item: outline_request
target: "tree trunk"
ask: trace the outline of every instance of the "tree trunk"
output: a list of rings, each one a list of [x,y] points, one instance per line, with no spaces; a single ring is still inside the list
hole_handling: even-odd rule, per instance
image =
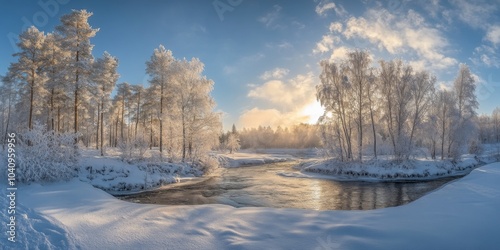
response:
[[[75,77],[75,83],[74,102],[74,124],[75,142],[75,146],[78,142],[78,135],[77,137],[78,129],[78,105],[79,85],[79,71],[77,67]],[[79,59],[79,51],[76,51],[76,62],[78,65]]]
[[[444,142],[445,138],[445,116],[444,118],[445,112],[443,112],[442,124],[442,128],[441,143],[441,160],[445,159],[444,158],[444,148],[445,140]]]
[[[136,141],[137,139],[137,134],[139,121],[140,111],[140,92],[138,92],[138,96],[137,109],[136,119],[135,130],[134,134],[135,136]]]
[[[182,159],[183,163],[185,161],[186,151],[186,130],[185,125],[186,127],[185,121],[185,117],[184,108],[183,106],[181,113],[182,111],[181,117],[182,115],[182,137],[183,141],[182,148]]]
[[[33,111],[34,93],[34,86],[35,82],[34,75],[35,73],[33,69],[32,68],[32,73],[31,71],[32,76],[30,90],[30,107],[29,112],[28,129],[31,130],[32,130],[32,119]],[[29,141],[28,144],[30,144]]]
[[[54,130],[55,125],[54,116],[54,100],[53,102],[54,96],[54,88],[52,88],[51,91],[50,106],[50,110],[49,114],[50,118],[50,129],[53,130]]]
[[[121,140],[123,143],[124,139],[124,111],[125,99],[123,95],[122,98],[122,102],[121,119]]]
[[[100,125],[101,113],[100,115],[101,109],[101,105],[99,105],[103,102],[99,103],[98,102],[97,118],[97,122],[96,139],[96,150],[99,149],[99,137],[100,129],[101,123]],[[101,142],[103,139],[101,135],[101,137]]]
[[[363,127],[362,116],[362,86],[361,82],[357,85],[359,85],[358,102],[359,107],[358,116],[358,157],[360,162],[362,162],[362,155],[363,135],[363,130],[362,125]]]
[[[100,142],[101,156],[103,156],[103,143],[104,139],[103,134],[104,127],[102,126],[104,125],[103,120],[104,116],[103,107],[103,102],[101,102],[100,115],[99,113],[100,119],[100,131],[101,137],[100,135],[101,140]]]
[[[159,135],[160,136],[159,141],[160,146],[159,144],[160,155],[163,151],[163,110],[164,86],[164,80],[162,75],[161,80],[160,95],[160,115],[159,119],[160,125],[159,123],[160,128]]]
[[[152,149],[153,145],[153,116],[151,113],[150,118],[150,150]]]
[[[374,119],[373,110],[370,106],[370,113],[372,126],[373,138],[373,146],[374,158],[377,159],[377,143],[376,132]]]
[[[57,132],[60,133],[60,129],[61,131],[60,126],[60,108],[58,105],[57,111],[58,115],[57,116]]]

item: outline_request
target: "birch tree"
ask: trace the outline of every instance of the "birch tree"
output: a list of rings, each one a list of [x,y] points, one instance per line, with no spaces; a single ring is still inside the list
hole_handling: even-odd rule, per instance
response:
[[[320,62],[322,69],[320,76],[320,84],[316,86],[316,97],[325,110],[325,114],[319,119],[324,126],[323,137],[327,145],[337,145],[339,148],[339,156],[341,161],[349,161],[353,159],[352,141],[353,119],[352,115],[353,105],[350,99],[351,85],[344,73],[347,71],[346,66],[339,66],[338,64],[325,61]],[[328,135],[336,136],[332,139],[338,141],[332,144]]]
[[[353,112],[356,112],[356,117],[354,120],[356,124],[358,140],[358,160],[362,161],[363,138],[364,120],[365,115],[368,104],[369,105],[367,96],[370,81],[369,69],[371,61],[368,53],[364,51],[354,51],[349,53],[348,54],[347,65],[348,73],[348,79],[351,84],[353,93],[354,101],[353,100],[354,108]]]
[[[160,152],[163,152],[163,137],[164,111],[166,103],[165,96],[166,98],[166,93],[169,82],[170,66],[174,60],[171,50],[166,50],[164,46],[160,44],[159,48],[155,49],[153,54],[148,62],[146,62],[147,69],[145,70],[150,77],[150,85],[159,87],[159,112],[158,116],[159,124],[159,148]]]
[[[94,86],[93,87],[97,101],[98,109],[98,118],[96,140],[96,147],[99,148],[99,142],[100,144],[100,151],[102,157],[104,154],[103,146],[104,144],[104,113],[109,112],[110,106],[110,96],[114,88],[119,77],[119,75],[117,72],[118,62],[116,58],[112,56],[107,52],[104,52],[102,58],[97,59],[93,65],[93,73],[92,78]]]
[[[182,130],[182,160],[184,161],[188,155],[191,159],[215,145],[218,139],[218,133],[221,127],[219,115],[213,112],[215,103],[210,93],[213,89],[214,82],[202,75],[204,69],[204,65],[197,57],[189,61],[185,59],[177,61],[173,66],[175,74],[174,80],[175,82],[174,87],[176,106],[180,114]]]

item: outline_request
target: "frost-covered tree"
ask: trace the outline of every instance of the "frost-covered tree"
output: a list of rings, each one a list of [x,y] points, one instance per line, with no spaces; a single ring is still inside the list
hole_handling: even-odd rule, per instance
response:
[[[21,101],[28,104],[27,127],[30,131],[33,127],[33,117],[35,113],[40,112],[42,108],[41,102],[45,91],[44,86],[46,79],[44,71],[44,53],[43,48],[45,37],[44,33],[40,31],[35,27],[31,26],[19,36],[19,41],[18,46],[20,51],[13,55],[18,57],[17,62],[12,63],[9,68],[9,74],[18,79],[21,84],[22,84],[20,90],[22,100]]]
[[[185,59],[176,61],[172,66],[174,74],[173,78],[174,84],[172,85],[176,94],[174,97],[175,105],[179,112],[182,131],[182,158],[184,161],[188,155],[191,159],[200,152],[204,152],[216,144],[221,126],[219,115],[214,112],[215,103],[210,94],[213,89],[214,82],[203,75],[204,65],[199,59],[195,58],[189,61]]]
[[[131,87],[132,93],[131,100],[133,103],[135,111],[133,117],[135,121],[134,130],[134,139],[137,140],[138,130],[139,125],[141,117],[141,113],[142,109],[141,108],[144,102],[145,96],[144,98],[145,91],[144,87],[141,85],[132,85]]]
[[[410,87],[411,96],[412,100],[410,104],[410,126],[409,151],[411,153],[414,142],[414,138],[419,127],[424,121],[428,110],[431,104],[432,98],[434,91],[434,87],[436,82],[436,78],[425,71],[422,71],[415,73],[413,84]]]
[[[491,119],[492,121],[493,133],[494,141],[499,144],[500,140],[500,108],[498,107],[493,110]]]
[[[453,87],[455,92],[457,104],[457,109],[459,120],[469,119],[476,115],[476,109],[478,108],[478,104],[475,92],[475,87],[476,87],[474,78],[468,66],[462,63],[460,66],[459,72],[454,82]]]
[[[146,71],[150,78],[150,84],[159,90],[159,106],[158,104],[159,111],[158,115],[159,125],[159,146],[160,152],[163,152],[163,137],[164,111],[166,103],[166,94],[170,79],[169,80],[170,73],[171,75],[170,69],[172,62],[175,60],[170,50],[166,50],[164,46],[160,44],[159,48],[155,49],[150,59],[146,64],[147,68]]]
[[[320,64],[322,68],[322,72],[320,75],[320,84],[316,86],[316,98],[325,109],[325,113],[320,119],[320,123],[329,129],[323,129],[322,136],[326,145],[335,146],[338,150],[338,155],[341,161],[349,161],[353,159],[352,133],[354,120],[353,115],[353,104],[351,100],[351,85],[344,73],[347,71],[346,66],[339,66],[338,64],[326,61],[322,61]],[[333,144],[331,140],[336,141]],[[332,139],[328,137],[333,136]]]
[[[98,58],[93,64],[92,79],[92,88],[95,96],[97,100],[97,106],[98,120],[97,124],[96,145],[97,148],[100,140],[101,157],[104,153],[103,149],[104,137],[104,114],[108,112],[110,108],[110,97],[111,93],[115,87],[117,81],[119,76],[117,72],[118,61],[115,57],[111,56],[108,52],[104,52],[102,58]]]
[[[226,145],[230,152],[230,154],[231,154],[236,151],[240,149],[240,146],[239,137],[237,134],[233,133],[229,133],[227,140],[227,145]]]
[[[348,53],[347,66],[347,77],[353,92],[352,96],[353,110],[356,114],[354,120],[357,129],[358,155],[358,160],[362,162],[363,136],[363,132],[365,121],[365,116],[369,104],[367,94],[371,92],[369,91],[371,80],[370,73],[370,69],[369,69],[371,62],[368,52],[364,51],[354,51]]]
[[[457,112],[455,105],[455,99],[453,93],[445,90],[439,90],[434,98],[433,108],[434,107],[433,113],[435,114],[436,120],[436,129],[437,127],[439,132],[440,138],[440,145],[441,159],[443,159],[448,156],[449,156],[446,152],[445,145],[451,145],[454,138],[453,137],[452,125],[454,124]]]
[[[451,147],[455,147],[458,152],[455,154],[460,154],[466,151],[466,147],[468,147],[474,137],[476,129],[475,120],[477,116],[476,111],[478,107],[478,104],[475,92],[475,80],[469,68],[465,64],[461,64],[460,67],[459,72],[454,82],[453,87],[456,101],[457,115],[457,122],[454,126],[454,136],[449,147],[450,148],[449,152],[451,153]]]
[[[121,124],[120,127],[120,140],[123,141],[127,141],[130,139],[128,135],[129,135],[128,130],[127,131],[127,135],[125,135],[125,130],[124,132],[126,125],[128,128],[129,121],[128,116],[129,118],[130,111],[132,92],[132,88],[130,84],[126,82],[124,82],[117,85],[117,93],[115,97],[117,99],[117,103],[119,103],[121,112],[120,117]]]
[[[47,125],[48,129],[59,131],[60,127],[61,113],[61,107],[62,109],[69,98],[67,91],[67,83],[64,71],[64,58],[69,57],[69,52],[63,48],[61,43],[62,37],[57,33],[50,33],[46,35],[44,46],[45,60],[45,64],[44,66],[47,79],[45,86],[47,93],[46,100],[48,104],[48,118]]]
[[[16,101],[17,94],[16,94],[14,77],[11,75],[1,76],[0,94],[1,114],[2,139],[3,137],[2,144],[4,148],[7,142],[8,134],[11,129],[11,119],[13,111],[13,105]]]
[[[379,80],[382,102],[381,100],[383,111],[383,119],[386,123],[386,127],[393,149],[394,156],[398,161],[409,157],[409,143],[408,122],[410,115],[409,107],[412,99],[412,95],[411,88],[414,83],[413,68],[408,65],[404,65],[402,61],[380,61],[380,71]]]
[[[70,88],[73,93],[73,108],[74,117],[73,129],[76,134],[78,130],[79,107],[81,102],[88,98],[87,88],[90,78],[93,59],[92,52],[93,46],[90,42],[90,40],[98,31],[98,29],[93,29],[88,22],[88,20],[93,14],[84,10],[74,10],[70,13],[61,17],[61,25],[57,26],[56,29],[62,37],[62,45],[65,50],[69,51],[70,55],[66,58],[64,62],[66,66],[65,73],[68,81],[72,83]]]

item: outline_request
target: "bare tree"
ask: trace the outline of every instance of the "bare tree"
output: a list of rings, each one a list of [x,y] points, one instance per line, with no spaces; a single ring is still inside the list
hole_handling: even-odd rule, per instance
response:
[[[358,144],[358,160],[362,162],[363,137],[364,119],[367,107],[369,105],[367,95],[370,91],[368,90],[370,81],[370,72],[369,68],[371,62],[369,54],[365,51],[354,51],[349,53],[348,52],[347,69],[347,73],[348,79],[351,84],[354,98],[353,106],[357,116],[354,120],[357,126]]]

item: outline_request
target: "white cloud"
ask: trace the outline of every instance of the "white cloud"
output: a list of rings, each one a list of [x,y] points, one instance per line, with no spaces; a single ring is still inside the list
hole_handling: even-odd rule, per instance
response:
[[[487,21],[497,9],[497,5],[493,4],[492,3],[484,0],[475,1],[461,0],[450,0],[450,3],[454,8],[453,12],[460,20],[474,28],[484,28],[488,23]]]
[[[317,5],[315,10],[318,15],[320,15],[320,16],[325,14],[325,12],[331,9],[334,9],[335,7],[335,3],[331,2],[324,3],[322,2]]]
[[[279,126],[284,127],[290,127],[293,125],[301,123],[306,123],[310,121],[310,117],[307,115],[302,115],[296,112],[283,112],[279,110],[275,109],[261,109],[256,107],[249,110],[244,111],[240,117],[237,123],[239,127],[254,128],[260,126],[269,126],[275,128]]]
[[[330,32],[342,32],[343,26],[340,22],[332,22],[329,27]]]
[[[275,68],[275,69],[268,71],[266,71],[259,77],[264,80],[275,79],[280,79],[287,75],[289,72],[289,70],[285,68]]]
[[[500,43],[500,25],[495,25],[488,28],[485,39],[489,41],[495,46],[499,45]]]
[[[316,48],[314,50],[313,48],[313,53],[324,53],[330,51],[334,46],[334,40],[336,40],[335,36],[330,34],[328,34],[323,36],[321,41],[316,44]]]
[[[240,117],[238,123],[240,127],[256,127],[260,125],[276,127],[280,125],[285,126],[301,123],[310,123],[315,122],[322,111],[315,99],[315,93],[316,77],[311,73],[302,75],[298,75],[291,79],[279,80],[270,80],[258,86],[252,85],[252,89],[249,91],[248,96],[260,102],[261,105],[270,105],[274,108],[263,109],[256,107],[245,111]]]
[[[396,18],[394,15],[385,10],[369,10],[366,17],[358,17],[360,18],[353,17],[348,20],[345,30],[343,33],[347,38],[351,38],[360,37],[358,38],[366,39],[375,44],[380,48],[384,48],[391,53],[397,53],[399,49],[403,46],[403,36],[399,31],[395,29],[397,27],[392,27]]]
[[[424,18],[413,10],[409,10],[406,16],[397,16],[384,9],[373,9],[366,12],[365,17],[353,17],[348,20],[343,35],[348,39],[363,39],[368,41],[380,50],[385,50],[391,54],[416,56],[420,60],[424,60],[426,67],[438,69],[443,69],[457,64],[456,59],[446,56],[444,53],[449,45],[447,40],[441,32],[437,29],[432,27],[426,23]]]
[[[344,46],[340,46],[342,47],[335,48],[332,53],[330,59],[330,61],[335,62],[339,62],[347,59],[347,55],[350,49]]]
[[[500,68],[500,58],[496,49],[491,46],[486,45],[482,45],[474,49],[474,51],[471,60],[476,66],[483,66]]]
[[[273,29],[282,28],[284,27],[276,23],[277,19],[279,19],[281,10],[282,10],[282,7],[278,5],[274,5],[273,8],[273,10],[265,15],[259,18],[258,19],[259,22],[263,23],[266,27],[266,28]]]
[[[342,5],[336,5],[335,3],[331,2],[328,0],[321,0],[315,9],[316,13],[321,16],[326,16],[328,11],[330,10],[334,10],[337,15],[340,16],[345,16],[347,13],[345,9],[344,9]]]
[[[294,78],[286,80],[271,80],[253,89],[249,92],[248,96],[258,99],[264,100],[282,109],[291,110],[301,107],[315,99],[315,91],[316,79],[312,73],[309,73],[304,75],[298,75]]]
[[[305,28],[305,25],[302,23],[298,21],[292,21],[292,26],[298,29],[302,29]]]

